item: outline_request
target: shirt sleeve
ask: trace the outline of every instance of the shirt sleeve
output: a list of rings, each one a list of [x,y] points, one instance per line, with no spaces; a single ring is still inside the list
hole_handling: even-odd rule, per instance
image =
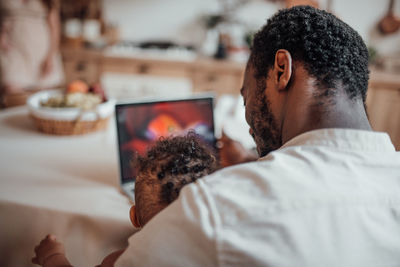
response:
[[[218,224],[218,220],[215,219],[214,209],[210,207],[209,197],[207,195],[204,184],[200,180],[183,188],[178,199],[150,220],[142,230],[129,238],[129,246],[116,262],[115,266],[119,267],[130,266],[214,266],[218,265],[216,240]]]

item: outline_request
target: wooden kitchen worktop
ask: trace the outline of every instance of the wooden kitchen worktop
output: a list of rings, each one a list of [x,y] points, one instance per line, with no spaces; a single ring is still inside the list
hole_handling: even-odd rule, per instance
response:
[[[176,60],[168,60],[152,58],[138,57],[130,56],[114,55],[107,53],[103,50],[79,48],[67,48],[65,47],[60,50],[64,59],[69,60],[73,59],[76,60],[100,60],[107,63],[107,61],[130,62],[138,62],[173,67],[206,68],[224,72],[237,72],[241,73],[245,71],[244,70],[246,64],[234,61],[228,60],[219,60],[208,57],[199,57],[192,61]]]

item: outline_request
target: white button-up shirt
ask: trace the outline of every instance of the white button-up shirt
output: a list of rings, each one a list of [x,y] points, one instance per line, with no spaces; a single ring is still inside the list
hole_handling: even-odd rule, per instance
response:
[[[374,266],[400,266],[400,152],[396,152],[387,134],[374,132],[345,129],[323,129],[304,133],[289,141],[280,148],[257,161],[224,169],[185,187],[181,192],[179,199],[156,216],[139,232],[129,239],[129,247],[117,262],[116,266],[307,266],[355,266],[359,267]]]

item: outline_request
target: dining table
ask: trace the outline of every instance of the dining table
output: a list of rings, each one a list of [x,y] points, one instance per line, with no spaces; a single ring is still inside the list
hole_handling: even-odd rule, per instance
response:
[[[14,267],[37,266],[30,262],[34,254],[34,248],[49,233],[56,235],[58,241],[64,244],[67,257],[73,266],[94,266],[100,263],[106,255],[127,246],[127,240],[136,230],[132,225],[129,218],[129,210],[132,204],[126,196],[121,193],[119,186],[118,158],[115,121],[112,115],[106,130],[83,135],[59,136],[41,133],[36,129],[26,106],[0,110],[0,266]]]
[[[120,189],[119,161],[116,125],[114,115],[111,116],[106,129],[83,135],[53,135],[40,132],[36,128],[27,105],[0,110],[0,266],[15,267],[36,266],[31,263],[35,247],[48,234],[54,234],[64,244],[67,257],[73,266],[94,266],[100,263],[104,257],[112,252],[126,247],[128,238],[138,230],[133,227],[129,218],[129,210],[132,204]],[[216,137],[220,136],[223,129],[226,134],[249,148],[254,147],[254,142],[248,133],[248,126],[245,121],[242,97],[225,95],[219,98],[214,110],[214,122]]]

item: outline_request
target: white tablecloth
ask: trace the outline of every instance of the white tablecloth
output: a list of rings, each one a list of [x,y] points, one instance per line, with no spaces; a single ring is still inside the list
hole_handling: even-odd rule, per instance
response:
[[[53,136],[38,132],[30,118],[26,106],[0,111],[0,267],[7,266],[15,267],[32,266],[31,261],[34,247],[47,233],[54,233],[65,244],[67,255],[74,266],[93,266],[99,263],[108,253],[126,246],[128,237],[135,231],[129,220],[129,212],[130,204],[127,198],[119,192],[119,177],[116,133],[114,117],[110,122],[107,130],[91,134],[78,136]],[[217,136],[223,129],[233,138],[242,142],[247,148],[255,145],[248,132],[248,127],[244,119],[242,99],[230,96],[221,97],[215,109],[215,123]]]
[[[34,247],[47,233],[54,233],[65,244],[67,255],[74,266],[93,266],[101,262],[104,256],[127,245],[126,240],[135,230],[130,224],[129,215],[130,204],[127,198],[119,192],[118,158],[116,144],[115,122],[111,120],[107,130],[87,135],[62,137],[43,134],[36,130],[25,106],[0,111],[0,266],[32,266],[31,262]]]

